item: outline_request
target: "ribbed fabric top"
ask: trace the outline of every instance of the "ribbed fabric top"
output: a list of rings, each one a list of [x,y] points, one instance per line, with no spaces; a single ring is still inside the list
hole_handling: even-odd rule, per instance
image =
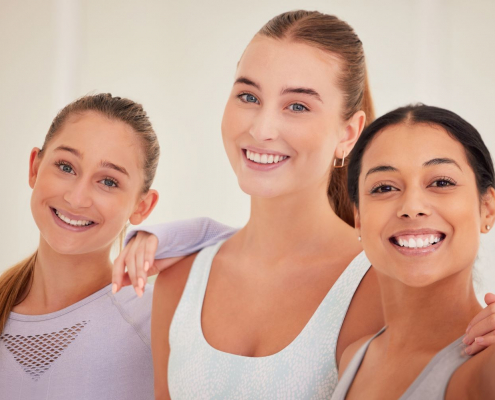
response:
[[[465,346],[462,341],[463,337],[461,337],[437,353],[400,398],[399,400],[443,400],[451,377],[458,367],[468,360],[469,356],[464,353]],[[382,333],[386,328],[382,328],[379,332],[362,346],[355,355],[349,364],[337,386],[337,387],[331,400],[344,400],[356,376],[371,342]]]
[[[337,372],[335,354],[337,341],[341,326],[354,293],[371,265],[362,252],[348,266],[328,293],[310,320],[295,340],[284,349],[274,355],[263,357],[247,357],[226,353],[215,349],[208,344],[203,335],[201,324],[201,312],[213,258],[222,243],[201,250],[194,262],[183,294],[172,321],[170,332],[170,345],[171,349],[168,371],[169,388],[172,399],[329,399],[337,383]]]

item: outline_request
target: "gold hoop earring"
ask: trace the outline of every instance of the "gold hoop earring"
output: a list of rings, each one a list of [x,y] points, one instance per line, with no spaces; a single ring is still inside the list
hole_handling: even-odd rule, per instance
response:
[[[339,159],[335,158],[334,159],[333,164],[334,168],[343,168],[344,166],[344,165],[346,154],[347,153],[343,152],[343,156],[340,162],[338,164],[337,161]]]

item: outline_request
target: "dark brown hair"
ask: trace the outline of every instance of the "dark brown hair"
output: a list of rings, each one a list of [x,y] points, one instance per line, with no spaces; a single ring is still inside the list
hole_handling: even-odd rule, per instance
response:
[[[336,56],[340,61],[340,75],[338,79],[338,83],[344,95],[344,106],[342,112],[342,119],[347,120],[360,110],[365,111],[367,124],[374,120],[374,109],[369,86],[362,42],[351,27],[345,22],[334,16],[325,14],[315,11],[298,10],[284,13],[277,16],[264,25],[258,34],[264,36],[277,39],[285,39],[310,45]],[[350,225],[354,227],[354,222],[352,205],[347,193],[347,169],[345,165],[344,168],[334,169],[331,175],[327,193],[337,215]]]
[[[53,139],[70,116],[87,112],[96,112],[111,119],[123,122],[132,128],[141,141],[144,161],[143,167],[144,171],[143,193],[148,192],[153,181],[157,167],[160,150],[157,138],[149,119],[141,104],[136,103],[126,98],[114,97],[110,94],[97,94],[82,97],[63,108],[54,119],[46,135],[39,157],[42,157],[49,142]],[[21,302],[27,295],[32,283],[37,256],[37,251],[34,254],[9,269],[0,276],[0,334],[3,330],[13,307]]]
[[[421,104],[398,108],[378,118],[364,130],[351,153],[348,178],[348,190],[350,198],[355,205],[359,207],[359,176],[361,172],[362,160],[366,150],[376,135],[388,127],[403,124],[425,124],[442,128],[455,140],[462,145],[466,153],[467,159],[475,175],[477,187],[480,197],[485,194],[490,187],[495,188],[495,173],[492,158],[478,131],[473,126],[456,114],[448,110]]]

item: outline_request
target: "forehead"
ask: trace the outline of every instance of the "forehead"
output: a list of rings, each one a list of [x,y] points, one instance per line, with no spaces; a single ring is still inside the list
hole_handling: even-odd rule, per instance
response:
[[[454,139],[440,126],[424,124],[414,124],[402,123],[402,124],[391,126],[386,128],[375,136],[366,150],[363,156],[362,167],[362,172],[377,165],[390,165],[395,167],[402,171],[411,168],[415,168],[422,167],[423,163],[436,158],[450,158],[455,160],[461,167],[469,165],[464,148],[458,141]]]
[[[335,55],[306,44],[283,39],[281,40],[269,38],[258,35],[250,42],[240,60],[237,71],[235,76],[246,76],[259,82],[264,90],[266,86],[279,89],[288,86],[314,87],[322,95],[335,95],[338,90],[337,86],[340,69],[340,61]]]
[[[85,113],[71,115],[62,126],[60,130],[48,144],[48,149],[54,149],[61,145],[68,146],[74,148],[83,154],[85,160],[95,160],[99,162],[102,160],[107,160],[112,162],[126,164],[126,168],[133,166],[139,167],[142,152],[138,138],[136,134],[130,126],[122,121],[111,119],[97,112],[83,112]]]

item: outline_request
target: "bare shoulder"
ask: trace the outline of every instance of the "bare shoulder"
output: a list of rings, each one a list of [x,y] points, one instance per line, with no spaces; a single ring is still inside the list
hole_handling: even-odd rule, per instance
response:
[[[198,253],[195,253],[184,258],[172,266],[159,273],[154,286],[154,298],[161,300],[159,305],[154,300],[154,306],[162,305],[175,309],[181,297],[194,261]]]
[[[493,372],[495,369],[495,346],[492,345],[471,358],[458,368],[452,376],[447,388],[445,398],[447,400],[484,399],[490,399],[495,398],[495,381],[493,378]]]
[[[369,335],[364,337],[363,337],[348,346],[343,352],[340,360],[339,371],[339,380],[342,375],[353,358],[357,352],[368,340],[375,335]]]
[[[340,369],[340,360],[345,349],[362,338],[368,336],[373,335],[381,329],[385,324],[384,320],[380,293],[376,273],[373,268],[370,268],[360,283],[352,299],[341,329],[338,340],[336,358]]]

